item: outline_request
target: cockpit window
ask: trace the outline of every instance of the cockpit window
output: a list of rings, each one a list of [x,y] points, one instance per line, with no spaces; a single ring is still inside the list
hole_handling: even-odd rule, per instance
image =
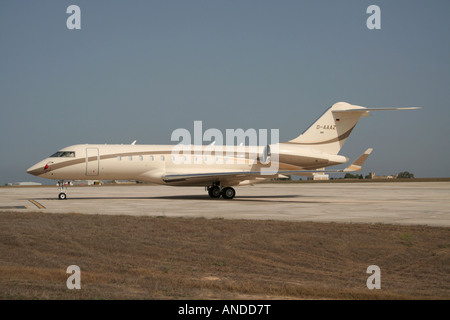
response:
[[[62,152],[59,151],[50,156],[51,157],[60,157],[62,153]]]
[[[59,151],[50,156],[51,157],[75,157],[75,152],[71,151]]]

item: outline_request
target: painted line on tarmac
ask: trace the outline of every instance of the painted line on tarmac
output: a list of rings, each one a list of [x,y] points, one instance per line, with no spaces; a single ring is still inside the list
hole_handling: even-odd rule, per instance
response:
[[[30,202],[40,209],[45,209],[45,206],[44,206],[38,202],[34,200],[29,200],[29,202]]]
[[[26,206],[0,206],[0,209],[28,209],[28,207]]]

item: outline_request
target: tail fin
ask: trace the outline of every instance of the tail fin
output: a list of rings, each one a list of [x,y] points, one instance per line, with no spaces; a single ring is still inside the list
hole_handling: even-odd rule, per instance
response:
[[[323,114],[317,121],[298,137],[286,143],[290,143],[307,146],[331,154],[337,154],[340,150],[356,125],[360,118],[369,116],[369,111],[388,110],[403,110],[420,109],[416,107],[402,108],[389,108],[377,109],[367,108],[350,104],[345,102],[337,102]]]

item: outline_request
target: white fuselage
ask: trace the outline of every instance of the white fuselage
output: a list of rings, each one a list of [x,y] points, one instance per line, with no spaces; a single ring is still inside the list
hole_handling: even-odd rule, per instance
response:
[[[236,191],[231,186],[251,184],[285,175],[305,175],[309,176],[322,172],[345,172],[360,171],[362,165],[372,151],[370,147],[346,169],[327,171],[318,169],[348,162],[348,157],[337,155],[360,119],[369,116],[371,111],[390,110],[405,110],[420,109],[416,107],[374,109],[350,104],[345,102],[337,102],[329,108],[305,131],[295,138],[286,142],[273,144],[261,147],[243,146],[214,146],[215,142],[207,146],[179,145],[104,145],[90,144],[70,146],[39,162],[26,171],[33,175],[54,180],[135,180],[175,186],[205,186],[211,198],[233,199]],[[66,199],[66,193],[62,189],[58,199]]]
[[[106,145],[96,144],[74,145],[61,149],[58,153],[39,162],[27,170],[28,173],[44,178],[59,180],[131,180],[151,182],[159,184],[203,186],[210,186],[210,181],[165,181],[163,176],[173,173],[182,174],[216,172],[223,173],[241,171],[254,171],[273,165],[274,159],[277,159],[276,166],[279,170],[311,170],[344,163],[348,161],[346,157],[333,154],[329,154],[306,147],[285,143],[281,143],[270,149],[279,151],[275,154],[272,150],[271,163],[263,163],[258,156],[254,156],[252,146],[243,148],[214,146],[213,151],[207,146],[191,146],[192,152],[174,152],[174,145]],[[264,180],[275,177],[272,175],[259,177],[253,181],[243,181],[235,180],[221,181],[226,185],[246,184]]]

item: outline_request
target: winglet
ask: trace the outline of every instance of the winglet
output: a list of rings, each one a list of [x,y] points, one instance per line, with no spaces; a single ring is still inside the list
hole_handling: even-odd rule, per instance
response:
[[[342,171],[345,172],[360,171],[362,167],[363,164],[366,160],[373,150],[372,148],[369,148],[359,157],[351,164],[346,168]]]

